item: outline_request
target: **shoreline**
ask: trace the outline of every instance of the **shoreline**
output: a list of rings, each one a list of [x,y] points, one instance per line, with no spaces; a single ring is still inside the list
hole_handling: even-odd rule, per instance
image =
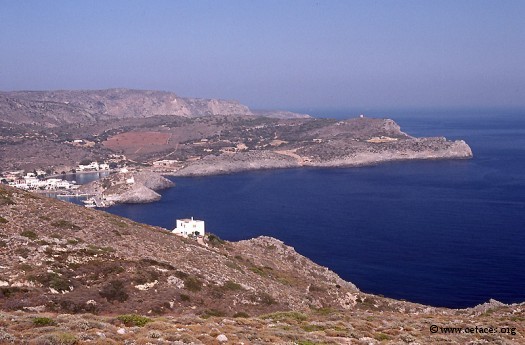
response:
[[[352,157],[339,158],[331,160],[314,162],[305,160],[299,162],[297,158],[274,151],[262,153],[267,156],[261,158],[257,157],[237,160],[235,156],[225,156],[213,157],[207,156],[199,160],[182,167],[173,170],[163,169],[145,168],[147,170],[167,176],[179,177],[208,176],[231,174],[239,172],[280,169],[301,168],[355,168],[380,165],[386,163],[397,162],[420,161],[463,160],[468,160],[473,158],[472,152],[469,146],[463,141],[457,141],[464,151],[456,152],[451,152],[447,150],[443,150],[440,154],[416,153],[399,153],[395,154],[389,153],[384,154],[380,153],[376,154],[358,154]],[[244,153],[248,156],[251,153]]]
[[[154,191],[173,187],[161,184],[156,187],[154,183],[148,188],[143,185],[148,180],[152,181],[164,176],[173,177],[198,177],[224,175],[254,171],[301,168],[313,168],[317,169],[330,168],[355,168],[379,165],[387,163],[418,161],[461,160],[472,159],[473,155],[469,146],[462,140],[452,142],[438,141],[438,143],[446,143],[448,146],[438,148],[431,152],[427,150],[418,151],[410,150],[401,151],[389,150],[385,152],[360,152],[351,156],[321,161],[311,161],[294,153],[275,151],[251,151],[232,154],[225,154],[218,156],[206,156],[201,159],[182,166],[171,169],[164,167],[160,169],[153,167],[138,168],[134,172],[109,174],[101,178],[107,178],[111,176],[121,184],[131,177],[145,174],[149,176],[133,187],[130,195],[129,188],[120,189],[120,191],[105,195],[106,189],[99,185],[100,178],[88,183],[83,187],[95,182],[100,187],[90,188],[81,188],[81,193],[93,195],[101,200],[109,201],[102,208],[106,208],[116,204],[132,203],[137,204],[159,201],[162,196]],[[88,172],[94,175],[98,172]]]

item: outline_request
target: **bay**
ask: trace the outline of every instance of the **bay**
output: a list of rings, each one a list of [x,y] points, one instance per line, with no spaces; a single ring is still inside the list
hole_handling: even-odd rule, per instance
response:
[[[359,168],[295,169],[250,172],[197,178],[172,178],[177,186],[162,192],[162,201],[150,204],[113,206],[108,211],[137,221],[170,229],[174,228],[176,219],[192,216],[206,221],[206,229],[222,238],[234,241],[264,235],[278,238],[312,260],[335,271],[343,278],[354,283],[363,291],[431,305],[457,308],[473,306],[493,298],[508,303],[525,301],[525,250],[523,246],[525,239],[525,112],[517,110],[496,110],[485,111],[460,110],[414,111],[365,114],[371,116],[393,118],[405,132],[417,136],[445,136],[450,139],[465,139],[472,149],[475,157],[470,160],[399,162]],[[347,112],[335,114],[344,117],[352,114]]]

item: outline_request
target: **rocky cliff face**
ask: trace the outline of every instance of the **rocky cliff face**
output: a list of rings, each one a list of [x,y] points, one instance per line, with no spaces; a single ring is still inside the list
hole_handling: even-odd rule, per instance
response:
[[[250,109],[236,101],[227,100],[188,98],[180,97],[171,92],[122,89],[109,89],[107,90],[49,91],[28,91],[0,92],[0,120],[12,123],[21,123],[38,124],[51,127],[72,123],[86,123],[100,120],[120,118],[142,118],[160,115],[191,117],[222,115],[254,115]],[[265,117],[265,112],[261,112],[257,114]],[[292,112],[288,116],[296,116]],[[282,116],[287,116],[283,111]]]

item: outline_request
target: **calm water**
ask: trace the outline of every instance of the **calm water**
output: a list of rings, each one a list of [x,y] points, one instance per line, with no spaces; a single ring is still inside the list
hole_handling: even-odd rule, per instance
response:
[[[276,237],[319,264],[329,267],[364,291],[437,306],[460,307],[472,306],[492,298],[509,303],[525,301],[525,112],[509,111],[420,113],[385,114],[395,119],[407,133],[418,136],[443,135],[450,139],[463,138],[472,146],[475,156],[473,160],[392,163],[370,167],[343,169],[297,169],[253,172],[198,178],[174,178],[177,187],[163,192],[163,199],[157,203],[141,205],[121,205],[110,208],[109,212],[151,224],[173,229],[177,218],[193,216],[205,220],[207,229],[228,240],[238,240],[263,235]]]

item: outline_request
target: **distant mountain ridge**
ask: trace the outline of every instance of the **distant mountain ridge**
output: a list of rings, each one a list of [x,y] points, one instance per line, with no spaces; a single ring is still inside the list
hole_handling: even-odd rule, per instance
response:
[[[35,124],[53,127],[71,123],[84,123],[119,118],[142,118],[160,115],[166,115],[188,117],[193,117],[223,115],[242,115],[295,118],[300,117],[310,117],[306,115],[280,111],[252,112],[247,106],[233,100],[190,98],[181,97],[172,92],[144,90],[120,89],[90,90],[25,91],[0,92],[0,120],[15,124]]]

